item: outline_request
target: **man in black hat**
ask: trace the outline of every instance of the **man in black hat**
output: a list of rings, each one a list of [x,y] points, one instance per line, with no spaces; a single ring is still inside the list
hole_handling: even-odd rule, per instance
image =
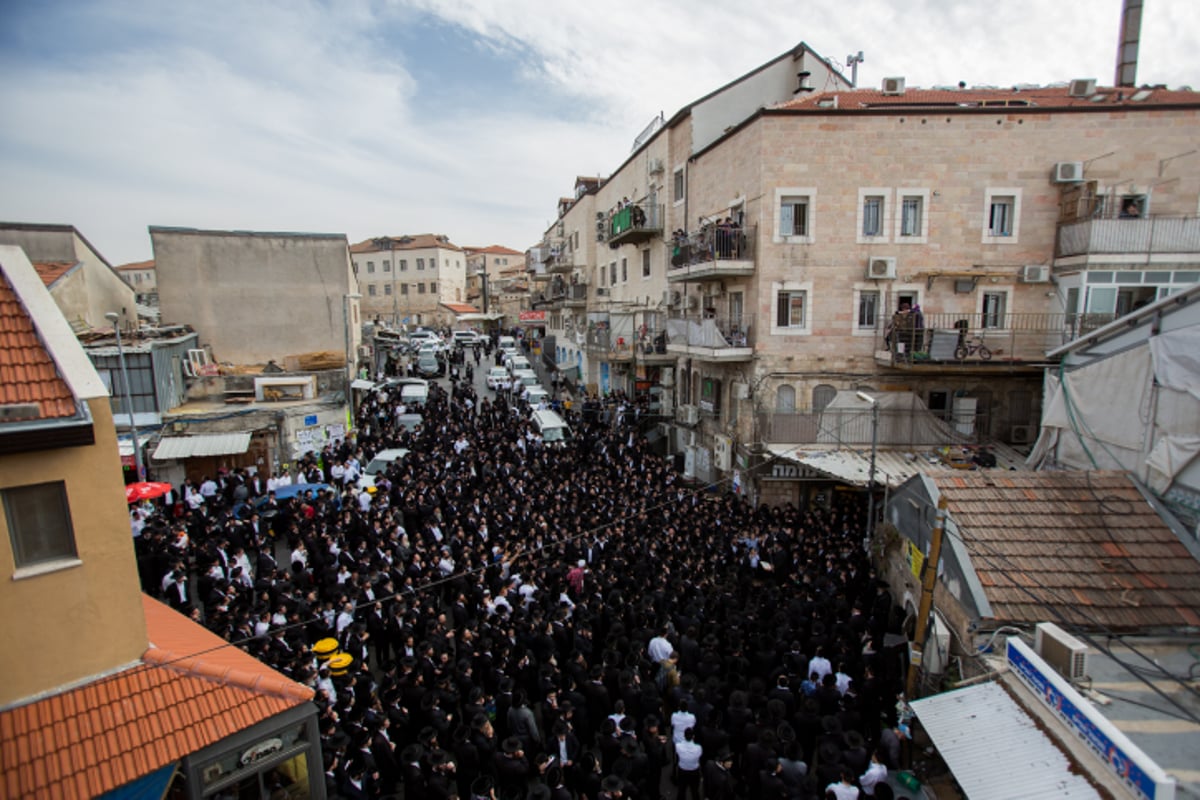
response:
[[[624,782],[618,775],[608,775],[601,781],[601,790],[598,796],[600,800],[618,800],[624,796]]]
[[[510,736],[503,741],[500,752],[496,754],[494,762],[498,788],[501,794],[509,794],[515,792],[523,792],[531,770],[529,761],[524,752],[520,739],[514,736]]]
[[[733,764],[733,754],[729,748],[725,747],[718,752],[715,757],[704,765],[703,771],[705,795],[706,800],[733,800],[735,795],[733,775],[730,771]]]

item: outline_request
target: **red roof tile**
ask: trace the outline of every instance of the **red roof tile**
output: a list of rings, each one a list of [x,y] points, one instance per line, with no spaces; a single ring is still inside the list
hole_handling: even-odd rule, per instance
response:
[[[994,619],[1009,622],[1065,621],[1050,614],[1049,605],[1071,625],[1122,630],[1153,628],[1171,629],[1194,625],[1200,602],[1200,562],[1191,556],[1126,475],[1118,472],[965,473],[937,482],[992,607]]]
[[[1132,108],[1169,105],[1183,105],[1200,106],[1200,93],[1187,90],[1172,90],[1164,88],[1146,89],[1143,99],[1131,99],[1141,91],[1136,88],[1097,87],[1093,94],[1080,97],[1071,97],[1067,86],[999,89],[909,88],[901,94],[884,94],[881,90],[860,88],[846,91],[812,93],[777,105],[778,109],[819,113],[872,110],[969,109],[1000,110],[1026,108],[1049,110],[1072,108]]]
[[[156,263],[154,259],[144,261],[127,263],[114,267],[115,270],[120,271],[143,270],[156,268]]]
[[[37,404],[38,416],[30,415],[22,419],[54,419],[74,416],[77,411],[76,399],[38,335],[31,318],[5,276],[0,272],[0,405]],[[9,416],[12,421],[23,420]]]
[[[151,644],[139,665],[72,690],[0,713],[0,795],[7,797],[91,797],[112,790],[241,730],[303,703],[313,696],[312,690],[286,678],[245,653],[148,596],[142,597]]]
[[[459,314],[479,313],[479,309],[469,304],[446,302],[442,302],[441,305],[454,313]]]
[[[462,249],[457,245],[453,244],[446,237],[432,234],[418,234],[387,237],[377,237],[365,240],[349,247],[350,252],[354,254],[437,248],[457,251]],[[388,244],[389,239],[391,243],[390,248]]]
[[[37,273],[43,282],[45,286],[50,287],[57,280],[76,266],[76,262],[72,262],[54,261],[55,262],[35,262],[33,265]]]

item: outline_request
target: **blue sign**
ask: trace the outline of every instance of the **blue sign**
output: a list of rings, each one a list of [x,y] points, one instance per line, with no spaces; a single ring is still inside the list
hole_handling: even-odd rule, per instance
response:
[[[318,424],[318,419],[317,415],[306,415],[304,418],[304,426],[314,426]]]
[[[1071,689],[1060,687],[1062,679],[1051,673],[1029,649],[1027,645],[1014,638],[1009,638],[1007,649],[1007,656],[1010,667],[1035,694],[1090,747],[1097,753],[1117,776],[1141,796],[1151,800],[1157,797],[1158,784],[1134,760],[1149,759],[1139,751],[1135,755],[1127,751],[1128,741],[1120,743],[1099,726],[1108,724],[1102,717],[1099,725],[1085,710],[1086,701]]]

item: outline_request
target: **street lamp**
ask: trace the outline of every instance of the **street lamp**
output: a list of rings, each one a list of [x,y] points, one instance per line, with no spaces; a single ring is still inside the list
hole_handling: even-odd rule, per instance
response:
[[[124,404],[128,413],[137,477],[138,481],[146,479],[140,451],[139,436],[135,421],[135,416],[132,402],[130,382],[128,376],[126,360],[121,337],[119,321],[121,316],[115,312],[107,312],[104,317],[113,323],[116,337],[119,361],[124,387]]]
[[[867,532],[866,537],[868,545],[873,538],[875,519],[874,501],[878,431],[878,418],[879,408],[877,398],[857,390],[856,396],[870,405],[872,418],[872,435],[870,464]]]

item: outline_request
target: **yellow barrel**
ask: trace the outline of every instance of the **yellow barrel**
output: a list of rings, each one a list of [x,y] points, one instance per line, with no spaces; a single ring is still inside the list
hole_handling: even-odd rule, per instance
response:
[[[345,675],[353,663],[353,656],[347,653],[339,652],[331,657],[328,661],[331,676],[340,676]]]
[[[326,662],[339,651],[339,645],[337,639],[330,637],[319,641],[312,647],[312,651],[319,661]]]

